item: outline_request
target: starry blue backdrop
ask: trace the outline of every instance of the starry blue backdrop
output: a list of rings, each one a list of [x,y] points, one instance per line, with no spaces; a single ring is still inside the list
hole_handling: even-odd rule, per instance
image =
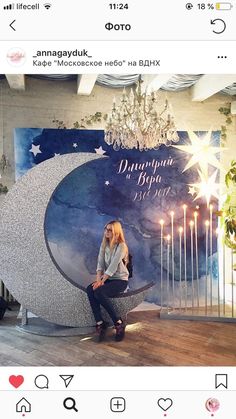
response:
[[[119,219],[123,225],[127,241],[134,260],[134,276],[130,283],[130,288],[136,288],[154,280],[156,285],[148,297],[148,301],[160,304],[160,219],[165,220],[164,235],[171,234],[171,222],[170,211],[174,210],[175,282],[180,281],[179,262],[179,241],[178,228],[183,225],[183,204],[187,204],[187,279],[191,282],[190,237],[189,221],[193,219],[193,213],[198,205],[199,271],[199,277],[205,277],[205,227],[204,222],[210,215],[203,198],[193,201],[194,197],[189,192],[189,184],[199,182],[197,165],[182,173],[191,156],[173,147],[162,146],[157,150],[141,151],[120,149],[116,151],[104,141],[104,132],[100,130],[74,130],[17,128],[15,135],[16,178],[20,177],[35,165],[58,154],[85,152],[97,153],[107,157],[84,164],[66,176],[53,193],[45,215],[45,232],[50,253],[55,264],[65,277],[76,286],[85,287],[93,280],[96,269],[96,261],[105,223],[113,219]],[[165,238],[163,252],[164,280],[166,283],[167,263],[167,242]],[[189,143],[187,132],[179,132],[180,140],[178,145]],[[212,132],[212,145],[219,145],[219,132]],[[217,259],[214,255],[214,277],[217,277]],[[216,253],[216,238],[213,242],[213,252]],[[214,229],[217,225],[217,220],[214,215],[213,221]],[[217,202],[215,198],[210,201],[217,207]],[[207,133],[197,132],[200,137]],[[209,175],[216,169],[211,168]],[[172,273],[172,268],[170,263],[170,276]]]

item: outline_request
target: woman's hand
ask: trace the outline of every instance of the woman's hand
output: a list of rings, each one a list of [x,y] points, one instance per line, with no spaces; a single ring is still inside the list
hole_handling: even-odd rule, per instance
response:
[[[92,286],[93,290],[97,289],[98,288],[103,285],[104,285],[104,281],[102,280],[96,280],[96,281],[92,283]]]
[[[103,275],[102,275],[100,279],[96,279],[96,281],[92,283],[93,290],[94,290],[100,287],[101,286],[103,286],[106,281],[109,277],[109,276],[105,274]]]

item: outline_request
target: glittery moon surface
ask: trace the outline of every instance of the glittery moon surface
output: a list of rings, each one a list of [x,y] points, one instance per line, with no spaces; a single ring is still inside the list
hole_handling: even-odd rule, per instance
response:
[[[44,235],[44,222],[46,209],[53,192],[61,181],[72,171],[78,167],[95,159],[104,158],[95,154],[87,153],[74,153],[55,157],[37,165],[18,180],[6,196],[1,211],[0,230],[1,278],[16,300],[36,315],[46,320],[60,325],[76,327],[86,327],[94,324],[94,320],[86,293],[66,280],[53,263],[48,251]],[[127,297],[115,299],[114,303],[117,307],[119,312],[124,315],[142,301],[147,291],[143,289],[139,292],[127,293]]]

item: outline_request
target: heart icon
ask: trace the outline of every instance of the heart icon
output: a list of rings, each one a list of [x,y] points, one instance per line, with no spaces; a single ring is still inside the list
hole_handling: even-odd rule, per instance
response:
[[[16,388],[20,387],[22,385],[24,381],[24,377],[22,375],[14,376],[16,375],[12,375],[9,377],[9,381],[12,386]]]
[[[164,411],[166,411],[171,407],[173,403],[172,399],[168,398],[164,399],[165,398],[162,398],[158,399],[157,403],[160,408]]]

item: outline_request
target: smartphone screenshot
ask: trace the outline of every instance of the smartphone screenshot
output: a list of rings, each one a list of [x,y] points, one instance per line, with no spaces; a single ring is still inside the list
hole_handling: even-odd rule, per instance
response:
[[[100,417],[105,419],[120,418],[233,419],[236,388],[236,57],[236,0],[225,2],[202,2],[178,0],[171,2],[132,0],[114,3],[105,0],[80,2],[51,1],[0,2],[0,349],[0,390],[1,414],[5,419],[82,418]]]

